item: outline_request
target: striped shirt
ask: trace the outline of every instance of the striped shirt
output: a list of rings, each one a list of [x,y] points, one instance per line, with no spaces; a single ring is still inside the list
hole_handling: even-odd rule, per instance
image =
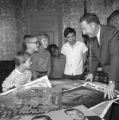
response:
[[[12,71],[10,75],[6,78],[2,85],[2,90],[3,92],[9,90],[11,88],[16,87],[20,87],[20,86],[30,82],[31,80],[32,74],[30,70],[26,70],[26,71],[22,73],[16,69]]]

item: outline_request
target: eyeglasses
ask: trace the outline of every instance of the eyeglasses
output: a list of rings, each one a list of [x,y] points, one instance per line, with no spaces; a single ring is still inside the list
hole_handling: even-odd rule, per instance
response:
[[[29,42],[27,43],[35,44],[39,44],[39,42],[37,41],[35,42]]]

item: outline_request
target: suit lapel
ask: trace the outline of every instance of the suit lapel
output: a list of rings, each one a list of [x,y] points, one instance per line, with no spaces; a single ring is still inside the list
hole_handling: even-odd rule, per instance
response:
[[[102,50],[104,39],[104,34],[103,36],[104,32],[104,28],[105,27],[101,26],[100,37],[100,50]]]
[[[100,45],[98,47],[98,40],[94,40],[93,44],[95,45],[93,45],[97,58],[98,56],[98,60],[101,60],[102,49],[104,49],[103,43],[104,41],[104,28],[105,27],[101,26],[100,35]]]
[[[107,30],[105,26],[101,26],[100,37],[100,49],[98,46],[96,42],[97,42],[97,41],[93,39],[92,46],[94,50],[95,55],[102,64],[105,59],[106,55],[105,51],[106,53],[105,49],[108,43],[107,40],[108,42],[107,38],[107,34],[106,36],[105,33]]]

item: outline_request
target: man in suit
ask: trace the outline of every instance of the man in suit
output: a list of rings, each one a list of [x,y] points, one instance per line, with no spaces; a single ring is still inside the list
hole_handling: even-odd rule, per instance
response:
[[[90,40],[92,54],[91,57],[91,61],[89,70],[89,74],[87,75],[86,80],[88,80],[88,78],[91,82],[93,79],[93,74],[96,70],[98,65],[100,64],[103,69],[108,75],[109,80],[107,89],[105,91],[104,97],[108,96],[109,99],[113,99],[114,95],[114,91],[115,87],[118,91],[119,89],[119,32],[116,28],[109,26],[105,25],[101,25],[99,19],[97,15],[92,13],[87,13],[89,14],[84,15],[80,18],[80,22],[83,33],[84,34],[89,36]]]

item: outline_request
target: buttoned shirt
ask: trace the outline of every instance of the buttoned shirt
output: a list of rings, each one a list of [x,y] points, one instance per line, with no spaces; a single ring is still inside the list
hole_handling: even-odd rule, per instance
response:
[[[73,49],[68,42],[64,44],[61,50],[61,53],[65,55],[66,57],[66,62],[64,74],[69,75],[78,75],[83,73],[83,54],[88,50],[86,46],[83,42],[77,41],[73,47]]]
[[[10,75],[6,78],[2,85],[3,91],[6,91],[13,87],[20,87],[20,86],[30,82],[31,81],[31,77],[32,75],[30,70],[27,70],[22,73],[16,69],[12,71]]]

